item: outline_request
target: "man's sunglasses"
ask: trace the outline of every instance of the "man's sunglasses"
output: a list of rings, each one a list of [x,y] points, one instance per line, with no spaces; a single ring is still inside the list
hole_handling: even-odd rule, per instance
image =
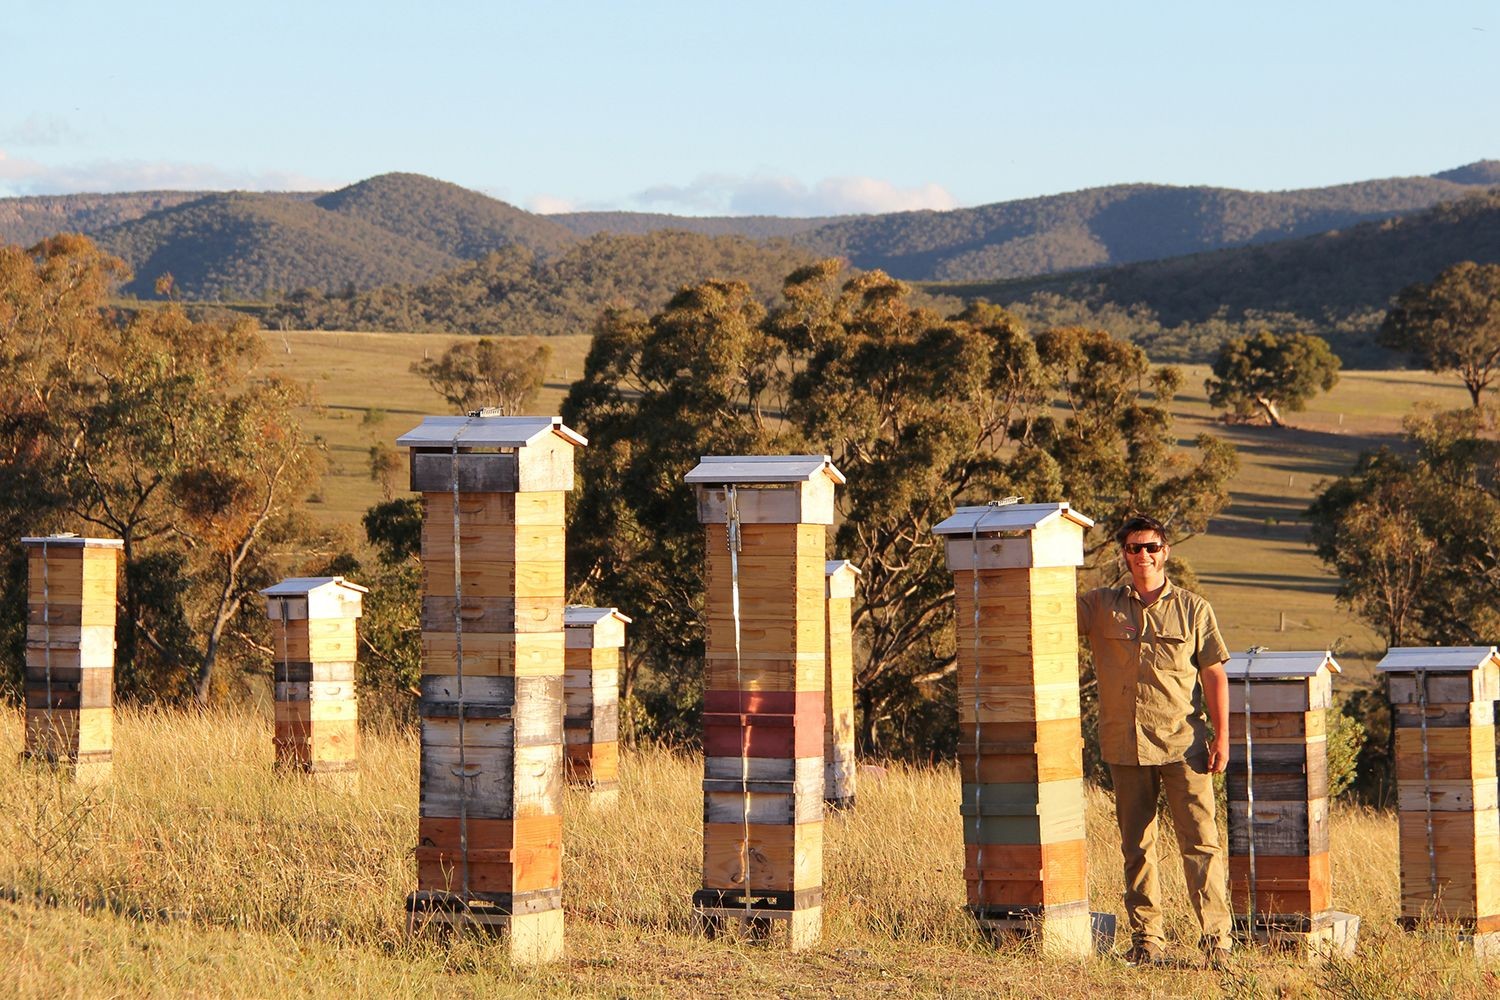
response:
[[[1125,551],[1129,554],[1138,554],[1143,551],[1152,554],[1156,554],[1166,547],[1165,543],[1159,542],[1148,542],[1144,543],[1131,543],[1124,545]]]

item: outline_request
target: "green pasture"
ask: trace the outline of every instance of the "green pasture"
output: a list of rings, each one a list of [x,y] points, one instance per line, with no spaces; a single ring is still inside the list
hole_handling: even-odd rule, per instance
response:
[[[1191,563],[1233,649],[1259,644],[1279,649],[1332,647],[1342,658],[1352,681],[1362,680],[1383,650],[1383,638],[1334,603],[1336,583],[1309,549],[1304,512],[1323,481],[1348,471],[1361,451],[1398,443],[1403,418],[1421,404],[1453,409],[1467,405],[1467,396],[1456,380],[1413,371],[1360,371],[1346,373],[1333,391],[1312,401],[1306,412],[1287,414],[1290,428],[1226,426],[1208,406],[1203,386],[1207,366],[1184,366],[1185,382],[1176,406],[1178,434],[1185,447],[1202,431],[1225,436],[1236,444],[1241,459],[1231,503],[1205,534],[1185,541],[1176,552]],[[325,443],[329,468],[308,509],[327,524],[356,526],[365,509],[382,499],[382,486],[369,475],[368,450],[380,442],[388,445],[427,415],[451,409],[409,366],[444,349],[456,338],[426,334],[267,331],[270,369],[311,382],[319,404],[307,414],[307,429]],[[569,383],[580,375],[589,340],[585,336],[549,338],[554,351],[537,410],[555,414]]]

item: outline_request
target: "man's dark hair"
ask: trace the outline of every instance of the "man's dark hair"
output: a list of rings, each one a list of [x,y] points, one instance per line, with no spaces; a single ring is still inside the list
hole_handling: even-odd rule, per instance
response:
[[[1152,531],[1156,532],[1164,543],[1168,541],[1168,537],[1164,524],[1149,516],[1137,514],[1126,520],[1115,535],[1116,542],[1123,547],[1130,535],[1137,532]]]

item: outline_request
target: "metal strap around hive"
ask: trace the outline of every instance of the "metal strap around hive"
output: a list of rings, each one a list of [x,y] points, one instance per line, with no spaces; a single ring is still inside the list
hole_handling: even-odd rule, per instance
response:
[[[1250,663],[1256,651],[1252,649],[1247,659],[1243,687],[1245,730],[1246,784],[1248,863],[1248,892],[1247,923],[1253,939],[1256,917],[1257,879],[1257,867],[1255,845],[1255,826],[1253,777],[1254,773],[1253,759],[1252,710]]]
[[[743,906],[747,914],[751,909],[750,875],[751,847],[750,841],[749,740],[749,729],[742,673],[741,619],[738,557],[742,547],[741,524],[737,501],[737,487],[730,483],[726,490],[726,538],[731,570],[731,606],[735,655],[736,693],[739,712],[741,783],[742,803],[742,838],[740,854],[743,860]]]
[[[975,833],[977,884],[976,888],[977,908],[984,909],[984,883],[985,879],[983,827],[981,808],[982,800],[982,783],[980,779],[981,739],[981,699],[980,584],[978,534],[983,521],[994,509],[1019,503],[1021,497],[1011,496],[1001,500],[989,501],[986,505],[988,509],[977,518],[971,526],[971,570],[973,610],[972,617],[974,677],[974,814],[973,818]]]
[[[1417,686],[1419,709],[1419,721],[1421,737],[1426,843],[1428,857],[1430,894],[1436,901],[1438,894],[1438,876],[1435,849],[1427,717],[1427,675],[1425,669],[1417,669],[1415,676]]]
[[[48,541],[44,537],[42,545],[43,608],[44,644],[44,678],[46,702],[45,720],[50,742],[57,743],[58,727],[53,704],[52,677],[52,648],[50,628],[50,603],[49,554]],[[82,716],[80,711],[78,727],[81,733],[81,722]],[[82,592],[80,588],[80,609],[82,604]],[[54,762],[57,755],[54,750]]]
[[[277,599],[280,606],[281,628],[281,657],[283,692],[289,701],[291,696],[290,683],[289,640],[288,634],[289,626],[289,605],[286,596]],[[309,681],[308,694],[309,740],[310,742],[311,696],[311,669],[309,668]],[[309,623],[309,640],[308,661],[311,662],[311,631]],[[309,763],[312,761],[311,749],[309,745]],[[282,747],[283,754],[286,748]]]
[[[451,443],[450,482],[452,501],[452,528],[454,579],[454,601],[453,620],[455,640],[459,759],[457,768],[452,771],[459,781],[459,848],[461,867],[461,898],[466,907],[470,899],[470,872],[468,838],[468,801],[470,780],[478,775],[478,769],[470,775],[466,757],[466,734],[462,610],[460,493],[459,488],[459,439],[477,414],[471,413],[465,424],[455,433]]]

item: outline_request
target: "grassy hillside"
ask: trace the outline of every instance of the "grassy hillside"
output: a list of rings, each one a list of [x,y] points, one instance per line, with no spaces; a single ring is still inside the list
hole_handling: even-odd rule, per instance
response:
[[[1419,404],[1456,408],[1467,405],[1467,395],[1457,382],[1418,372],[1350,372],[1333,392],[1316,398],[1305,413],[1289,415],[1293,428],[1281,431],[1219,424],[1202,387],[1207,367],[1186,365],[1184,388],[1175,407],[1178,437],[1186,447],[1199,432],[1217,433],[1236,443],[1241,461],[1228,508],[1211,524],[1209,532],[1180,545],[1177,552],[1192,564],[1233,648],[1262,644],[1279,649],[1332,647],[1348,657],[1353,676],[1360,677],[1384,649],[1377,633],[1334,603],[1335,584],[1306,544],[1307,526],[1302,517],[1322,481],[1347,472],[1361,451],[1398,441],[1401,419]],[[308,414],[308,430],[326,441],[331,467],[310,509],[324,523],[356,525],[365,510],[382,498],[382,486],[368,477],[368,451],[373,444],[390,443],[428,414],[449,412],[447,404],[408,368],[411,363],[447,347],[446,339],[410,334],[267,332],[271,368],[313,381],[322,406]],[[536,413],[556,413],[568,384],[579,375],[589,345],[587,336],[553,339],[554,354]]]
[[[366,729],[361,735],[361,786],[355,795],[334,794],[272,770],[270,706],[259,711],[184,716],[124,711],[115,729],[115,779],[91,793],[16,763],[22,735],[18,712],[0,715],[0,844],[0,988],[9,996],[422,997],[1056,997],[1080,996],[1493,997],[1494,980],[1444,942],[1399,932],[1396,824],[1392,815],[1335,806],[1330,823],[1335,904],[1363,917],[1359,956],[1325,971],[1263,950],[1244,952],[1228,975],[1200,971],[1180,867],[1169,857],[1162,866],[1171,966],[1138,971],[1111,960],[1049,961],[1020,948],[992,949],[980,941],[964,912],[958,769],[895,767],[861,776],[856,810],[828,818],[824,836],[824,934],[820,947],[794,955],[745,943],[708,940],[692,933],[690,905],[701,857],[701,764],[660,750],[622,754],[620,804],[599,814],[571,791],[564,798],[566,959],[549,969],[515,969],[482,940],[411,940],[404,934],[404,896],[415,887],[418,745],[414,734]],[[1091,909],[1120,914],[1120,859],[1108,795],[1091,789],[1087,801]]]

